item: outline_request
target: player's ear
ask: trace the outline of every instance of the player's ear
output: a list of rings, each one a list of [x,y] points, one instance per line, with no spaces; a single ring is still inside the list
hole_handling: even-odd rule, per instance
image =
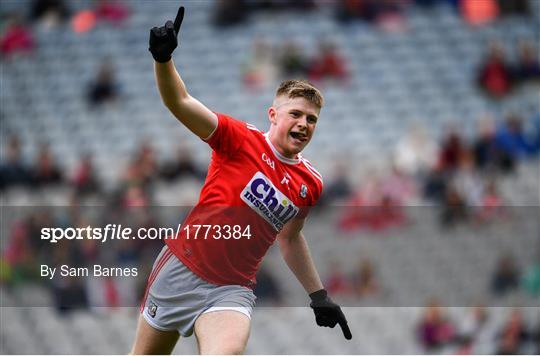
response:
[[[269,121],[270,121],[272,125],[273,123],[275,126],[276,122],[276,117],[277,113],[275,108],[273,106],[268,109],[268,113]]]

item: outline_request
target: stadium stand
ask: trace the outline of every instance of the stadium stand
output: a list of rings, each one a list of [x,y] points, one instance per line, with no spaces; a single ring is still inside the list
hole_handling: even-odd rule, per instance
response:
[[[484,96],[474,81],[489,42],[496,38],[509,53],[515,53],[515,44],[521,39],[538,39],[540,1],[531,1],[533,17],[510,16],[480,27],[467,26],[446,1],[427,9],[411,5],[405,9],[406,31],[391,34],[359,21],[345,25],[335,21],[333,4],[324,2],[316,9],[302,14],[282,12],[277,15],[264,11],[255,12],[241,25],[224,29],[211,27],[214,1],[186,2],[187,14],[174,60],[192,94],[214,110],[227,113],[266,129],[266,113],[275,86],[250,92],[242,81],[242,69],[254,40],[261,37],[276,46],[291,38],[309,54],[315,53],[321,37],[336,44],[347,61],[350,74],[347,85],[321,84],[326,103],[315,137],[305,154],[324,176],[330,175],[337,156],[349,163],[348,175],[357,186],[372,167],[390,168],[393,149],[411,126],[419,123],[438,143],[452,124],[467,139],[475,138],[477,120],[489,113],[499,124],[510,111],[524,117],[527,133],[534,129],[533,117],[540,115],[538,85],[520,87],[499,101]],[[489,315],[484,338],[474,343],[472,353],[497,353],[500,332],[513,307],[519,306],[531,335],[518,350],[523,353],[539,354],[540,316],[539,297],[519,288],[502,298],[490,294],[489,283],[500,255],[511,254],[523,270],[537,262],[539,255],[539,154],[520,160],[513,175],[497,174],[497,185],[507,211],[506,217],[486,224],[469,223],[447,229],[439,224],[440,206],[422,198],[406,210],[406,225],[375,232],[368,229],[341,231],[338,221],[347,208],[342,201],[314,212],[305,231],[323,280],[328,275],[333,258],[340,258],[345,277],[354,274],[361,256],[369,256],[374,263],[381,293],[363,299],[347,293],[334,297],[342,303],[355,338],[346,344],[338,332],[316,327],[304,293],[274,248],[265,259],[285,295],[281,307],[263,305],[255,310],[247,354],[419,354],[425,352],[415,333],[425,305],[436,296],[457,326],[465,317],[468,308],[479,303],[486,305]],[[95,171],[106,192],[119,190],[128,165],[143,141],[151,143],[159,163],[172,158],[180,142],[190,148],[199,167],[207,164],[210,156],[207,146],[176,123],[160,101],[154,82],[151,58],[147,51],[148,29],[168,19],[176,12],[177,2],[129,2],[129,17],[118,26],[100,22],[88,33],[73,33],[68,22],[49,29],[35,23],[31,27],[37,45],[31,54],[1,59],[1,139],[4,144],[13,134],[20,138],[23,162],[33,162],[45,141],[65,173],[73,171],[84,153],[94,156]],[[0,354],[119,354],[128,352],[135,333],[137,308],[120,306],[85,308],[67,313],[57,312],[51,287],[32,278],[15,283],[3,274],[0,292],[1,307]],[[12,243],[16,207],[68,206],[74,192],[69,184],[39,188],[17,186],[2,190],[1,252],[4,256]],[[201,182],[194,177],[152,184],[150,205],[170,208],[161,212],[170,220],[180,215],[175,206],[194,204]],[[104,59],[110,59],[118,85],[118,101],[90,111],[85,98],[88,88]],[[2,13],[28,11],[31,1],[2,1]],[[176,353],[197,353],[195,339],[184,339],[175,348]],[[93,7],[93,1],[68,2],[72,13]],[[455,341],[429,353],[454,353],[463,344]],[[85,198],[85,205],[101,206],[108,200],[99,194]],[[153,249],[140,259],[148,265],[153,257]]]

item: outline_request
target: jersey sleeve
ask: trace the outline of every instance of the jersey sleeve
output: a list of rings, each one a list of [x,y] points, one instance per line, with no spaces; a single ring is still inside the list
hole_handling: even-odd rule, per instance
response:
[[[204,140],[216,152],[223,155],[232,156],[241,146],[247,135],[247,128],[245,123],[228,116],[220,113],[215,113],[218,117],[218,124],[215,130],[210,137]]]
[[[308,215],[312,207],[313,208],[317,203],[317,202],[321,195],[323,187],[322,181],[314,181],[309,187],[313,189],[311,194],[310,195],[309,203],[305,206],[301,206],[299,211],[297,215],[298,218],[306,218]]]

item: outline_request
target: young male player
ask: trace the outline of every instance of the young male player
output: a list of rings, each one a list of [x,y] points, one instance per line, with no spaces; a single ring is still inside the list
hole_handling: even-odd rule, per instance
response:
[[[201,354],[238,354],[243,352],[249,335],[251,314],[256,300],[252,290],[259,265],[267,250],[277,237],[284,259],[311,298],[317,324],[332,328],[339,323],[346,339],[352,338],[346,319],[339,306],[332,302],[324,289],[310,255],[302,230],[308,207],[315,204],[322,190],[322,177],[300,153],[312,138],[323,102],[320,92],[305,81],[285,81],[279,87],[272,106],[268,111],[270,130],[264,134],[251,125],[211,111],[189,94],[171,59],[172,53],[177,46],[177,35],[184,16],[184,8],[180,7],[174,24],[169,20],[162,28],[154,27],[150,32],[150,51],[155,60],[155,76],[163,102],[182,124],[210,145],[213,151],[207,177],[197,205],[187,217],[180,234],[169,239],[155,263],[142,304],[137,333],[132,354],[171,353],[180,335],[189,336],[195,332]]]

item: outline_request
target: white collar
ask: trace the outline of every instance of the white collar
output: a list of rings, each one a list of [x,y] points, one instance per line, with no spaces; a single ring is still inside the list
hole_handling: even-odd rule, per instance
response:
[[[266,141],[270,147],[276,157],[282,162],[287,164],[291,164],[291,165],[300,163],[301,159],[301,155],[299,154],[298,153],[297,158],[288,158],[282,155],[275,147],[272,143],[269,138],[269,134],[268,132],[264,134]]]

